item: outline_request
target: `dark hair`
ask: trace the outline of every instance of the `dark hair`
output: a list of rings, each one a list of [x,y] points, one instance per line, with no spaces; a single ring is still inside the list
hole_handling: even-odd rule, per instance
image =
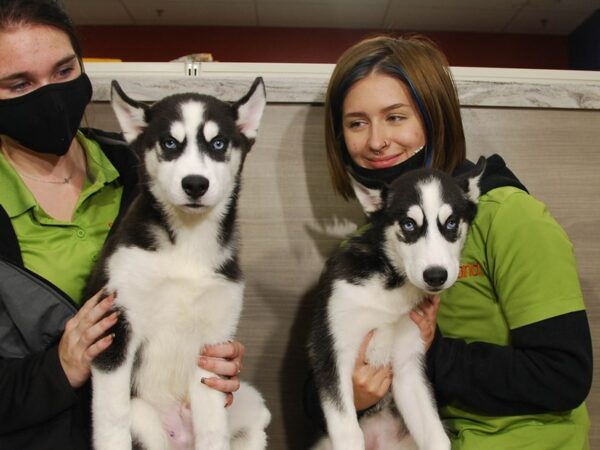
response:
[[[0,0],[0,31],[13,27],[24,25],[46,25],[63,31],[69,38],[74,51],[80,62],[82,59],[82,52],[80,43],[73,23],[62,7],[58,0]]]
[[[407,87],[420,114],[427,138],[427,151],[432,158],[431,166],[451,174],[466,158],[466,147],[458,97],[446,57],[432,41],[422,36],[412,35],[404,37],[378,36],[361,41],[345,51],[337,62],[329,83],[325,101],[325,136],[329,169],[334,189],[346,199],[353,198],[354,194],[346,168],[345,159],[349,157],[344,140],[342,126],[343,103],[348,90],[358,81],[375,72],[391,76],[403,82]]]

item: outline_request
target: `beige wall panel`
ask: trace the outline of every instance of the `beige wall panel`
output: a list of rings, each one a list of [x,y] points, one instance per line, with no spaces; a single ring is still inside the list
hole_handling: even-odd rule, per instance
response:
[[[305,340],[309,323],[310,293],[317,280],[325,259],[342,237],[363,220],[356,204],[346,204],[333,194],[328,178],[322,133],[323,107],[303,104],[268,105],[255,147],[249,155],[245,167],[239,219],[242,237],[241,260],[247,281],[245,308],[238,335],[248,348],[242,377],[257,386],[264,394],[274,417],[269,432],[271,449],[306,449],[310,438],[302,407],[302,388],[306,373]],[[565,228],[574,243],[585,297],[589,312],[596,354],[600,343],[600,184],[600,111],[481,108],[467,108],[463,110],[470,159],[475,159],[481,154],[500,153],[535,196],[546,203],[553,214]],[[87,114],[89,125],[117,131],[116,122],[107,103],[91,104]],[[593,425],[600,417],[600,387],[595,384],[588,400]],[[592,428],[590,448],[600,448],[600,429]]]

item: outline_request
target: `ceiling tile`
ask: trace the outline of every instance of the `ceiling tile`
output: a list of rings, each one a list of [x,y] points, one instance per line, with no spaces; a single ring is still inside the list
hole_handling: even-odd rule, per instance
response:
[[[409,31],[454,31],[477,32],[500,32],[514,15],[515,11],[508,9],[494,9],[480,8],[474,9],[451,7],[416,7],[406,8],[395,2],[390,8],[384,22],[386,29],[392,29]]]
[[[92,24],[96,25],[113,24],[132,24],[132,19],[120,0],[105,0],[100,2],[92,0],[63,0],[65,9],[73,21],[79,25],[87,25]]]
[[[572,12],[577,11],[584,11],[589,13],[600,8],[600,0],[529,0],[527,3],[526,8],[536,9],[537,8],[556,11],[568,11]]]
[[[568,35],[587,19],[589,15],[588,11],[566,10],[552,10],[540,8],[525,8],[514,18],[504,31],[510,33],[524,33],[539,34],[562,35]]]
[[[168,1],[122,0],[134,19],[136,24],[143,25],[177,25],[252,26],[256,26],[256,12],[254,3],[246,0],[224,1],[188,1],[174,0]]]
[[[406,9],[435,7],[449,9],[466,9],[470,10],[485,9],[492,9],[515,10],[520,8],[527,4],[530,0],[449,0],[390,0],[390,6],[395,7],[401,7]],[[591,1],[589,0],[575,0],[578,1]]]
[[[387,5],[387,2],[344,2],[331,0],[326,2],[318,2],[308,4],[300,1],[263,1],[257,2],[258,18],[258,25],[263,26],[313,27],[344,28],[381,28]]]
[[[312,7],[316,4],[343,7],[348,6],[353,7],[357,6],[366,7],[372,6],[378,8],[385,7],[389,4],[391,0],[254,0],[257,5],[263,4],[278,5],[276,4],[288,5],[291,3],[296,3],[304,6],[305,7]]]
[[[341,28],[361,28],[436,31],[462,31],[567,34],[573,30],[584,20],[600,8],[600,0],[488,0],[484,2],[480,0],[101,0],[62,0],[76,24],[201,25],[232,26],[314,27]]]

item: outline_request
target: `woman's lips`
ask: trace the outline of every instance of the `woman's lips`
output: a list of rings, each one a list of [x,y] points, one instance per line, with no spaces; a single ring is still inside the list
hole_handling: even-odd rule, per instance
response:
[[[394,155],[390,156],[385,156],[377,158],[371,158],[367,159],[369,166],[374,169],[381,169],[391,167],[396,165],[401,162],[402,162],[406,159],[404,153]]]

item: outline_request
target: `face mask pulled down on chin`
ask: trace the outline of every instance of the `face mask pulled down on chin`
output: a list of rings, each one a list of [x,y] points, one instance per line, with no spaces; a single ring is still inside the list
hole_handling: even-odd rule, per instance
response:
[[[8,99],[0,100],[0,134],[8,136],[27,149],[40,153],[62,156],[66,154],[80,125],[84,112],[92,96],[92,85],[86,74],[82,73],[78,78],[65,82],[48,84],[22,96]]]
[[[427,154],[429,151],[427,146],[423,146],[411,157],[396,165],[391,167],[379,169],[368,169],[360,166],[354,162],[350,156],[346,153],[346,164],[350,169],[354,173],[361,177],[361,183],[370,188],[376,188],[382,184],[389,185],[398,177],[409,171],[427,166]]]

